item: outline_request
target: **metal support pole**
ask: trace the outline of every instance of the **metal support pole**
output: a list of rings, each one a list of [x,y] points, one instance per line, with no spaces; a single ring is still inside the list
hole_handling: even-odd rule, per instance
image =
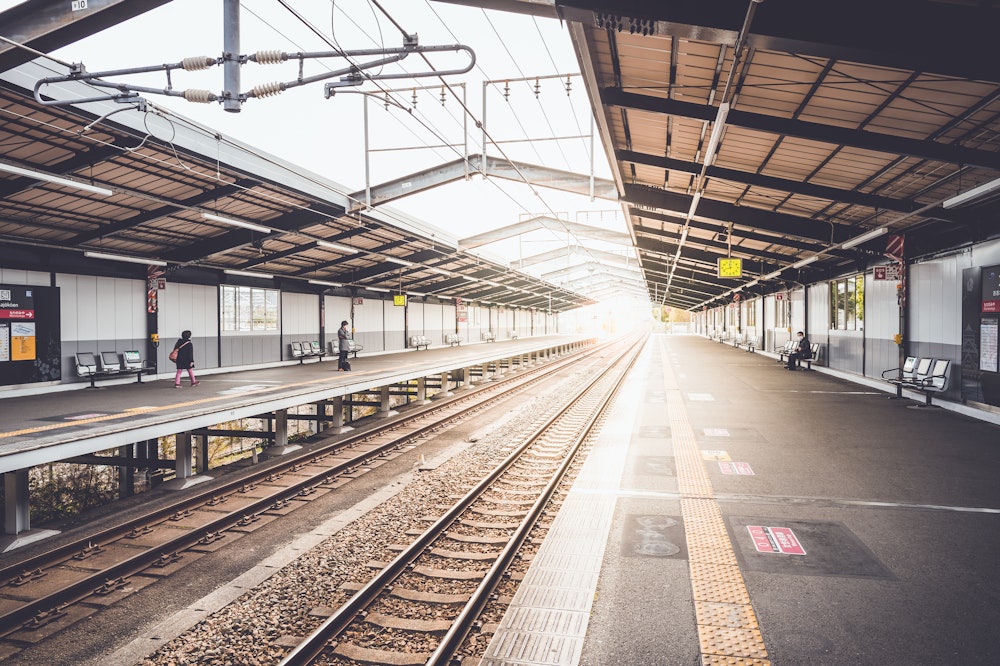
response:
[[[370,172],[369,132],[368,101],[368,95],[363,95],[363,130],[365,153],[365,198],[366,210],[371,210],[371,195]]]
[[[176,434],[175,459],[175,477],[178,479],[189,479],[193,474],[192,445],[192,436],[190,432],[184,432]]]
[[[240,70],[241,66],[238,60],[240,53],[240,22],[239,18],[240,0],[223,0],[224,20],[224,94],[223,109],[228,112],[237,113],[241,110],[240,93]]]
[[[124,498],[132,496],[134,492],[134,483],[135,479],[134,472],[134,468],[131,464],[118,467],[118,475],[119,487],[118,492],[119,498]],[[119,447],[118,452],[119,456],[130,460],[134,459],[134,445],[127,445]]]
[[[380,388],[380,406],[376,414],[377,418],[387,418],[398,414],[398,412],[392,409],[390,405],[390,385],[386,385],[381,387]]]
[[[28,468],[4,473],[4,533],[9,534],[17,534],[30,529],[30,514],[29,491]]]

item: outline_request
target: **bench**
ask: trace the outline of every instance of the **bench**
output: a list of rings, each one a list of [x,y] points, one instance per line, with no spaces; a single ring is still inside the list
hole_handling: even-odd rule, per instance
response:
[[[357,343],[352,339],[348,339],[348,355],[353,354],[356,359],[358,352],[363,351],[363,346]],[[339,340],[336,341],[332,340],[329,343],[329,354],[333,356],[339,356]]]
[[[322,358],[326,356],[327,354],[326,350],[322,347],[318,341],[314,340],[308,343],[311,355],[318,358],[322,361]],[[303,348],[307,343],[303,342]]]
[[[136,376],[138,383],[142,383],[142,375],[154,369],[145,367],[138,351],[130,350],[123,353],[122,358],[115,352],[100,352],[100,361],[93,352],[80,352],[76,354],[76,372],[79,377],[88,379],[90,383],[90,388],[96,388],[95,382],[99,379],[106,379],[132,375]]]
[[[745,338],[744,334],[738,334],[732,338],[730,342],[734,348],[738,348],[745,344]]]
[[[915,356],[908,356],[901,367],[884,370],[881,374],[882,378],[889,383],[896,386],[896,398],[902,398],[902,389],[904,384],[912,382],[917,379],[917,369],[918,365],[923,364],[923,370],[922,375],[927,376],[930,371],[932,359],[920,359]]]
[[[810,357],[797,359],[797,367],[802,368],[802,363],[806,363],[806,369],[811,370],[811,363],[818,361],[820,349],[820,343],[810,343]],[[779,361],[786,362],[788,358],[794,350],[795,342],[791,340],[791,344],[786,344],[785,348],[778,352]]]
[[[518,332],[513,330],[509,332],[509,338],[512,340],[517,340],[518,338]]]
[[[932,396],[937,393],[943,393],[948,388],[949,371],[951,361],[946,359],[936,359],[929,374],[920,379],[906,385],[906,387],[924,394],[926,400],[923,406],[932,407]]]
[[[430,341],[426,336],[422,335],[414,335],[410,337],[410,346],[418,349],[419,351],[422,346],[425,349],[429,348]]]
[[[461,342],[461,337],[456,334],[447,334],[445,337],[445,343],[451,346],[460,346]]]
[[[496,338],[495,334],[491,330],[486,332],[482,333],[482,337],[483,341],[488,342],[495,342]]]
[[[745,348],[748,353],[753,353],[759,344],[759,336],[751,336],[747,337],[739,343],[733,345],[740,348]]]

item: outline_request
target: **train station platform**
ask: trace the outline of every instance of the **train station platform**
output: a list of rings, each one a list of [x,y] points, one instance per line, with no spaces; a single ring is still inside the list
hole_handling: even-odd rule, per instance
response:
[[[617,398],[593,449],[497,631],[483,662],[484,666],[546,664],[789,664],[1000,664],[995,632],[1000,623],[1000,583],[995,560],[1000,546],[1000,426],[908,399],[892,400],[887,392],[817,371],[787,372],[773,357],[746,353],[693,336],[651,336],[622,395]]]
[[[390,387],[415,381],[415,399],[424,399],[433,388],[452,390],[498,373],[516,369],[588,343],[586,336],[552,335],[494,342],[379,353],[364,353],[351,360],[351,372],[338,372],[336,356],[250,369],[196,369],[199,386],[191,386],[185,373],[181,391],[174,388],[173,371],[138,381],[134,378],[104,380],[91,389],[86,381],[68,392],[63,385],[27,395],[0,394],[0,472],[4,472],[5,532],[15,534],[28,530],[28,468],[62,460],[99,463],[91,454],[205,429],[242,418],[270,416],[271,454],[287,448],[287,410],[305,405],[317,405],[327,427],[344,427],[344,408],[350,406],[350,396],[364,395],[388,416],[391,412]],[[188,485],[196,480],[190,437],[178,437],[177,461],[154,460],[149,464],[176,468],[177,479]]]

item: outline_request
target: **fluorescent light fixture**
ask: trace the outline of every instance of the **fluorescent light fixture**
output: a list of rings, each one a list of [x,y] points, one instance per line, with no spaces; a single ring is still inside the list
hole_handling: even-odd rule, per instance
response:
[[[87,251],[83,255],[90,258],[132,263],[161,266],[166,266],[167,262],[159,260],[145,259],[144,258]]]
[[[702,196],[701,192],[696,192],[693,197],[690,205],[689,210],[687,215],[688,219],[692,218],[694,214]]]
[[[480,280],[481,279],[475,277],[466,275],[462,275],[461,277],[469,281],[475,282],[479,282]]]
[[[390,293],[391,291],[390,289],[374,287],[369,287],[363,286],[360,288],[375,292]]]
[[[424,297],[429,296],[429,294],[421,292],[409,291],[405,292],[410,295]]]
[[[209,220],[232,226],[243,228],[264,233],[269,233],[273,230],[264,226],[224,217],[210,213],[202,213],[202,218]]]
[[[780,269],[768,274],[761,277],[762,280],[768,280],[773,279],[777,277],[781,274],[782,270],[781,271]]]
[[[307,281],[310,284],[332,287],[339,287],[344,286],[340,283],[331,282],[311,279]]]
[[[274,275],[263,273],[253,272],[231,269],[224,269],[224,272],[231,275],[249,277],[255,278],[272,279]]]
[[[714,161],[716,150],[722,134],[730,107],[729,102],[720,104],[710,137],[703,162],[706,167],[710,166]]]
[[[385,261],[397,264],[401,266],[409,267],[414,265],[414,263],[404,260],[389,256],[383,256]]]
[[[316,240],[317,246],[336,251],[350,254],[354,254],[358,252],[356,249],[346,246],[322,240]]]
[[[759,279],[755,279],[745,285],[745,287],[751,287],[756,285],[759,283]]]
[[[76,188],[88,192],[105,196],[111,196],[114,192],[107,188],[96,186],[70,179],[57,176],[43,172],[32,170],[0,162],[0,171],[2,171],[35,179],[59,185]]]
[[[888,227],[880,227],[844,242],[841,246],[843,249],[847,249],[855,247],[888,232]]]
[[[437,267],[427,266],[423,266],[422,268],[429,271],[445,276],[449,276],[453,275],[448,271],[441,269]]]
[[[948,199],[942,203],[942,207],[947,209],[959,206],[980,198],[1000,189],[1000,178],[998,178]]]
[[[791,265],[792,268],[800,268],[811,263],[815,262],[819,257],[817,254],[812,256],[801,260]]]

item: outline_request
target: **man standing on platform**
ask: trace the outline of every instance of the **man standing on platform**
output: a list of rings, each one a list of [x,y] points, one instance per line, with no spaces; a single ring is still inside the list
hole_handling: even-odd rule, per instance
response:
[[[345,320],[341,322],[341,326],[337,333],[338,337],[338,348],[339,352],[338,371],[350,371],[350,365],[347,359],[350,348],[350,336],[347,327],[349,322]]]

